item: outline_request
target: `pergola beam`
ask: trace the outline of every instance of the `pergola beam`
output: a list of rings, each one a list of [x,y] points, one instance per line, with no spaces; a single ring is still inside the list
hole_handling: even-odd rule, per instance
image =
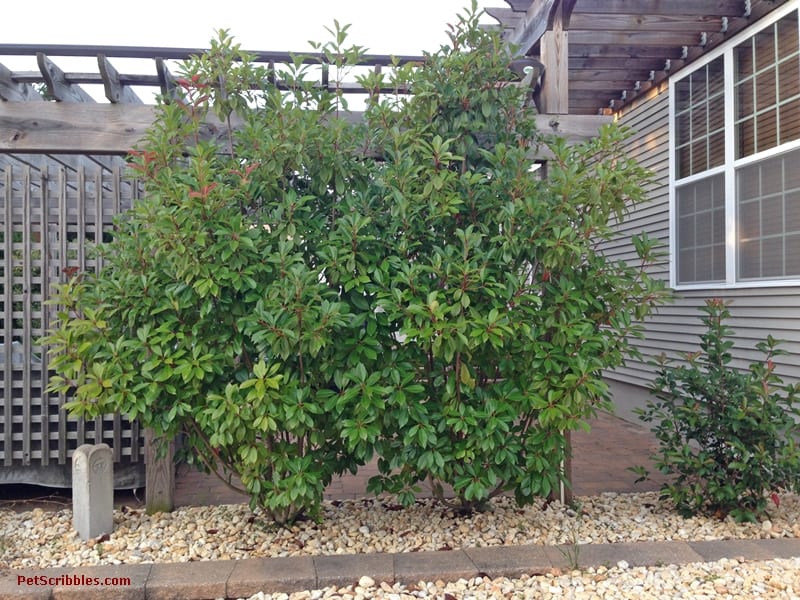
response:
[[[154,119],[154,107],[147,105],[85,103],[43,103],[7,102],[0,105],[0,152],[24,152],[99,154],[123,154],[130,150],[136,142],[142,138]]]
[[[599,13],[611,15],[628,14],[668,15],[677,16],[702,16],[715,15],[732,17],[733,16],[743,16],[745,4],[744,0],[663,0],[656,2],[649,0],[580,0],[579,13]]]
[[[87,103],[83,104],[39,103],[7,103],[0,104],[0,153],[25,153],[115,155],[127,154],[142,139],[155,117],[155,107],[148,105]],[[537,125],[541,131],[563,135],[571,144],[588,139],[597,133],[598,127],[609,119],[599,119],[593,115],[567,115],[541,114],[536,116]],[[224,126],[218,122],[209,121],[204,128],[210,138],[221,138],[225,132]],[[363,116],[359,113],[354,112],[347,115],[348,120],[356,121]],[[93,161],[107,160],[100,156],[92,156]],[[108,169],[110,164],[102,164]]]

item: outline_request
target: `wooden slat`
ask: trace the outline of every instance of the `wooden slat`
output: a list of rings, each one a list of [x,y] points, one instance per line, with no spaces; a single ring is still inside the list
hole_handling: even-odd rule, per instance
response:
[[[570,36],[570,51],[571,57],[586,58],[608,58],[612,57],[617,58],[659,59],[660,61],[671,60],[680,60],[683,53],[682,46],[645,45],[629,44],[601,44],[591,41],[587,43],[580,43]]]
[[[647,71],[664,69],[665,59],[660,56],[656,58],[604,57],[597,57],[575,56],[575,47],[571,45],[572,50],[569,65],[571,71],[570,76],[580,73],[584,70],[595,71],[599,73],[613,71]]]
[[[156,59],[156,67],[162,95],[165,99],[173,100],[180,96],[180,89],[174,77],[169,70],[164,58],[158,57]]]
[[[21,333],[23,350],[22,381],[22,459],[21,464],[27,466],[31,464],[32,411],[31,352],[32,337],[31,332],[32,308],[31,297],[32,283],[31,279],[33,267],[32,263],[31,234],[32,209],[31,204],[31,170],[29,166],[24,170],[23,179],[23,216],[21,229],[22,235],[22,326]]]
[[[570,42],[577,44],[595,44],[613,46],[641,46],[654,48],[661,47],[699,46],[701,41],[700,33],[693,31],[645,31],[636,29],[625,31],[579,30],[571,29],[570,34]]]
[[[49,218],[50,198],[48,181],[49,171],[45,165],[39,171],[41,203],[39,220],[40,226],[41,272],[41,292],[43,300],[50,297],[51,274],[49,228]],[[49,385],[49,357],[47,351],[41,351],[41,416],[40,420],[41,426],[42,449],[40,461],[43,466],[50,465],[50,449],[49,445],[50,433],[50,393],[45,391]],[[41,304],[41,321],[43,333],[49,331],[51,324],[50,316],[52,312],[50,307]]]
[[[43,101],[41,95],[30,85],[16,82],[12,77],[12,73],[5,65],[0,64],[0,100],[9,101]]]
[[[13,269],[5,267],[3,271],[3,328],[4,362],[3,367],[4,377],[3,386],[4,390],[3,399],[4,415],[8,422],[3,431],[3,464],[8,467],[13,464],[11,414],[13,414],[12,385],[12,337],[13,319],[12,315],[13,281]],[[5,260],[9,261],[12,254],[12,237],[11,233],[13,194],[13,170],[12,166],[6,166],[4,173],[4,201],[3,224],[3,252]]]
[[[679,16],[683,15],[700,16],[711,15],[730,16],[742,16],[744,12],[744,0],[662,0],[658,1],[648,0],[579,0],[574,12],[576,16],[581,13],[628,14],[643,14]]]
[[[626,71],[618,70],[606,70],[586,69],[574,70],[570,69],[569,74],[569,82],[581,81],[588,82],[599,82],[604,81],[603,85],[607,85],[607,81],[617,81],[624,85],[628,85],[633,80],[645,81],[649,80],[652,70],[630,70]]]
[[[106,97],[110,102],[115,103],[142,104],[143,102],[130,87],[122,83],[118,72],[104,55],[97,56],[100,73],[103,79],[105,93]]]
[[[684,14],[674,15],[642,14],[610,14],[603,12],[597,13],[587,13],[573,14],[569,30],[618,31],[653,31],[657,32],[670,31],[675,32],[698,31],[714,32],[722,30],[722,17],[713,12],[711,16],[705,15],[688,15]]]
[[[62,167],[58,167],[57,173],[58,209],[59,220],[58,225],[58,264],[59,268],[58,283],[65,283],[64,269],[67,265],[67,221],[66,217],[68,208],[67,199],[67,191],[66,170]],[[57,446],[58,464],[66,464],[68,459],[67,446],[67,414],[63,407],[67,400],[66,396],[63,392],[59,392],[58,437],[59,442]]]
[[[87,92],[78,86],[68,82],[63,71],[42,52],[37,52],[37,62],[50,94],[58,101],[71,103],[87,102],[91,103],[95,101]]]
[[[608,92],[619,93],[619,90],[624,90],[631,86],[631,80],[625,80],[597,79],[595,80],[587,79],[573,79],[569,81],[569,91],[576,91],[581,90],[594,91],[600,93]]]

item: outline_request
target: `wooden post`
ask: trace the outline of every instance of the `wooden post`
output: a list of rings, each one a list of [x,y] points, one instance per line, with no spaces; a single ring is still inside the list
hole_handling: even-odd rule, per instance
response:
[[[559,1],[554,10],[552,29],[545,32],[540,39],[541,61],[544,65],[544,71],[541,90],[539,97],[542,112],[549,114],[569,114],[568,73],[568,34],[565,28],[563,1]]]
[[[545,32],[540,39],[541,61],[544,65],[544,72],[539,99],[541,111],[549,115],[557,114],[564,115],[569,114],[568,67],[569,51],[567,25],[574,2],[567,0],[558,0],[553,13],[552,28]],[[571,432],[565,430],[564,434],[567,454],[562,464],[562,471],[567,481],[572,482]],[[551,500],[557,499],[567,506],[573,502],[573,490],[563,484],[558,491],[554,490],[550,496]]]
[[[158,457],[156,453],[157,446],[152,429],[146,428],[145,433],[145,482],[146,488],[145,497],[147,514],[152,514],[158,512],[171,512],[174,507],[175,474],[174,455],[174,441],[170,441],[166,454],[162,457]]]
[[[567,454],[562,465],[562,471],[571,485],[573,483],[572,462],[571,430],[564,433]],[[568,506],[573,503],[573,489],[562,484],[560,492],[560,500],[564,505]]]

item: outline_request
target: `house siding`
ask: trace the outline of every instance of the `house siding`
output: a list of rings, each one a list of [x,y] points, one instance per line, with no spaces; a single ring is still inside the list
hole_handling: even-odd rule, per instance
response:
[[[653,378],[655,369],[647,362],[662,353],[675,358],[679,353],[698,349],[699,335],[705,331],[699,319],[699,309],[708,298],[721,298],[730,302],[731,319],[727,323],[734,331],[733,365],[742,368],[762,356],[754,347],[769,335],[786,342],[781,346],[789,354],[775,358],[776,373],[790,381],[800,381],[800,286],[743,288],[732,290],[711,289],[674,292],[674,302],[661,307],[643,323],[644,338],[633,342],[643,355],[642,360],[629,359],[624,366],[606,373],[607,379],[637,386],[648,386]],[[646,187],[650,201],[633,209],[624,223],[618,226],[619,237],[604,246],[604,252],[609,258],[627,260],[636,259],[629,237],[643,232],[662,241],[665,258],[650,269],[650,274],[669,283],[669,261],[667,257],[669,234],[669,139],[668,86],[664,85],[661,89],[620,116],[618,122],[634,131],[628,142],[629,154],[654,173],[655,183]]]

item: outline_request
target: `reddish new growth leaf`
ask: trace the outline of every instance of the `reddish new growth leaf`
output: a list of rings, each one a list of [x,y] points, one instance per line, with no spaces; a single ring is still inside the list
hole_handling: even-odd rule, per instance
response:
[[[191,191],[188,196],[191,198],[199,198],[206,199],[212,190],[213,191],[217,186],[217,183],[212,183],[202,187],[199,191]]]

